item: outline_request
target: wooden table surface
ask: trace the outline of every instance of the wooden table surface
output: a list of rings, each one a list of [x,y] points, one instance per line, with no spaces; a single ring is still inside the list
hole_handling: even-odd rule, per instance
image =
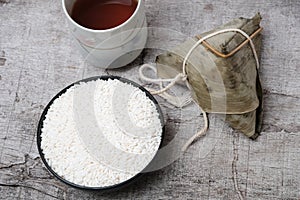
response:
[[[300,0],[273,1],[261,0],[221,0],[217,1],[203,0],[146,0],[146,9],[149,26],[166,29],[161,36],[159,31],[149,34],[148,48],[129,66],[116,70],[104,70],[88,65],[75,49],[74,41],[69,33],[66,19],[62,11],[61,1],[55,0],[0,0],[0,199],[177,199],[239,199],[238,193],[235,189],[233,177],[237,176],[238,190],[247,199],[300,199],[300,33]],[[117,192],[103,193],[78,190],[67,186],[56,179],[48,172],[42,163],[36,148],[36,132],[38,120],[44,107],[54,95],[67,85],[84,77],[107,74],[119,75],[142,83],[138,76],[138,66],[145,62],[153,62],[158,49],[178,43],[175,34],[165,33],[180,33],[183,39],[211,29],[236,17],[252,17],[256,12],[260,12],[263,18],[263,46],[260,72],[264,88],[265,109],[262,134],[257,141],[252,141],[231,129],[214,115],[210,115],[211,125],[207,136],[195,144],[175,162],[165,168],[147,175],[129,187]],[[167,105],[163,100],[159,99],[166,119],[166,134],[180,134],[182,138],[186,139],[203,126],[202,118],[196,106],[192,105],[183,109],[176,109]]]

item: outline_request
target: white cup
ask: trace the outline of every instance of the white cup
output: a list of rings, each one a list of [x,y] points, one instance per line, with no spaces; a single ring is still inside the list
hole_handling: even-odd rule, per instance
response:
[[[144,0],[137,0],[138,2],[136,10],[129,19],[120,25],[113,28],[102,30],[95,30],[84,27],[75,22],[71,17],[71,11],[76,0],[62,0],[63,10],[67,17],[71,31],[76,43],[77,48],[88,62],[96,66],[103,68],[118,68],[127,65],[139,56],[146,44],[147,38],[147,25],[144,4]]]

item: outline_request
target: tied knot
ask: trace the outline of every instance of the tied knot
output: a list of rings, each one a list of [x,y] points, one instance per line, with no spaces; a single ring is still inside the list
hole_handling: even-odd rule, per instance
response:
[[[182,81],[183,82],[187,81],[187,75],[182,73],[179,73],[175,78],[176,83],[178,81]]]

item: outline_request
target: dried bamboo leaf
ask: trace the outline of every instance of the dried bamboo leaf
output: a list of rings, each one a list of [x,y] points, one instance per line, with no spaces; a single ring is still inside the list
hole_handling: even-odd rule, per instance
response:
[[[249,137],[256,138],[259,128],[262,114],[262,93],[256,65],[252,50],[249,45],[246,45],[231,57],[225,58],[220,57],[205,48],[204,46],[199,45],[190,57],[186,67],[186,72],[188,77],[188,81],[192,89],[193,97],[200,106],[208,113],[213,113],[226,114],[226,119],[232,127],[242,132]],[[158,56],[156,60],[158,71],[158,76],[165,78],[170,78],[181,72],[183,60],[187,53],[197,41],[197,38],[189,38],[188,40],[171,51]],[[235,32],[230,32],[214,36],[206,41],[217,50],[224,53],[230,52],[243,42],[245,41],[245,37]],[[246,19],[242,18],[236,19],[216,29],[201,35],[202,37],[216,31],[227,28],[238,28],[250,35],[258,29],[261,18],[259,14],[250,19]],[[256,47],[257,53],[259,56],[262,38],[260,34],[253,38],[253,42]]]

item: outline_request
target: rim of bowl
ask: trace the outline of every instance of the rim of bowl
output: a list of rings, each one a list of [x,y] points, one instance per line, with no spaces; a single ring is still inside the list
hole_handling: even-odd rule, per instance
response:
[[[82,82],[94,81],[99,79],[104,80],[112,79],[116,79],[124,83],[129,83],[143,91],[150,100],[154,103],[159,115],[161,123],[162,129],[161,135],[161,139],[158,150],[162,147],[164,138],[165,130],[164,120],[163,116],[162,111],[157,101],[145,88],[131,80],[122,77],[109,75],[111,76],[96,76],[80,80],[71,84],[63,89],[52,98],[45,108],[42,114],[38,123],[37,136],[37,146],[40,157],[42,161],[50,173],[54,175],[58,179],[62,182],[66,184],[75,188],[87,190],[95,190],[108,191],[120,189],[124,187],[128,186],[135,181],[144,174],[145,174],[144,170],[150,165],[158,153],[156,152],[153,158],[142,171],[137,174],[129,179],[123,182],[114,185],[101,187],[92,187],[76,184],[65,179],[56,173],[51,167],[48,163],[41,147],[41,142],[42,138],[41,138],[43,123],[46,117],[48,111],[53,102],[58,98],[70,88]]]

